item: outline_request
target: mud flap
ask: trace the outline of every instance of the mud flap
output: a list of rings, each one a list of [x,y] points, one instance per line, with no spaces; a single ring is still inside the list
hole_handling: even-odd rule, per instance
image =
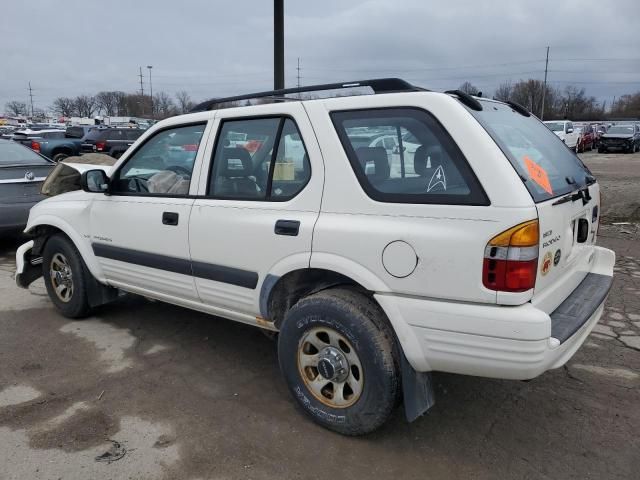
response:
[[[404,405],[406,418],[408,422],[412,422],[425,413],[435,404],[435,394],[433,388],[431,374],[430,372],[419,372],[415,371],[402,352],[401,365]]]

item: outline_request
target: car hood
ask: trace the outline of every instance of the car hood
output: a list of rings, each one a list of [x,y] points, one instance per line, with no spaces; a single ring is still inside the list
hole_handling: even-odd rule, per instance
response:
[[[81,175],[85,172],[90,170],[99,169],[103,170],[108,174],[116,160],[106,155],[98,154],[91,154],[80,157],[69,157],[58,164],[48,176],[42,186],[41,194],[51,197],[65,193],[81,189]]]
[[[616,139],[628,139],[633,137],[633,135],[631,134],[604,134],[600,137],[603,139],[609,139],[607,138]]]

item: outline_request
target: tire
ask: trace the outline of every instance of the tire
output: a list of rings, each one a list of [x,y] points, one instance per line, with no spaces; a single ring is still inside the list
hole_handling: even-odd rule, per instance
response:
[[[602,147],[599,147],[598,149],[598,153],[606,153],[606,149]]]
[[[80,254],[73,243],[65,235],[57,234],[50,237],[45,245],[43,253],[43,276],[48,294],[52,302],[65,317],[74,319],[86,317],[90,311],[87,294],[87,279],[90,274]],[[59,291],[55,292],[58,287]]]
[[[56,163],[60,163],[63,160],[69,157],[70,155],[66,153],[58,153],[54,155],[52,160]]]
[[[367,434],[379,428],[389,417],[398,402],[400,391],[399,354],[394,335],[383,312],[374,300],[354,290],[343,288],[333,288],[305,297],[290,309],[280,330],[278,341],[278,354],[280,367],[289,389],[301,408],[317,423],[338,433],[351,436]],[[317,362],[317,354],[324,358]],[[336,355],[342,358],[342,362],[336,360]]]
[[[122,156],[123,152],[116,152],[110,155],[114,158],[117,159],[118,159]]]

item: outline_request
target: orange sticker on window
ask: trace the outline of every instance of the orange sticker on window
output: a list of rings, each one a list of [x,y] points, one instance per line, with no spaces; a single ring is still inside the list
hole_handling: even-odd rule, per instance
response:
[[[553,194],[552,188],[547,174],[546,170],[527,156],[524,156],[524,161],[528,172],[531,179],[536,183],[544,190],[550,194]]]

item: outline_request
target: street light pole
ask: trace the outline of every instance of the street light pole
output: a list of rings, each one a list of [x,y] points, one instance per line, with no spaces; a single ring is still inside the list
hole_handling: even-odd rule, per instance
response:
[[[154,111],[154,101],[153,97],[152,80],[152,76],[151,71],[153,67],[152,65],[147,65],[147,67],[149,71],[150,93],[151,103],[151,116],[153,120],[155,118]]]
[[[274,90],[283,89],[285,85],[284,70],[284,0],[274,0]]]

